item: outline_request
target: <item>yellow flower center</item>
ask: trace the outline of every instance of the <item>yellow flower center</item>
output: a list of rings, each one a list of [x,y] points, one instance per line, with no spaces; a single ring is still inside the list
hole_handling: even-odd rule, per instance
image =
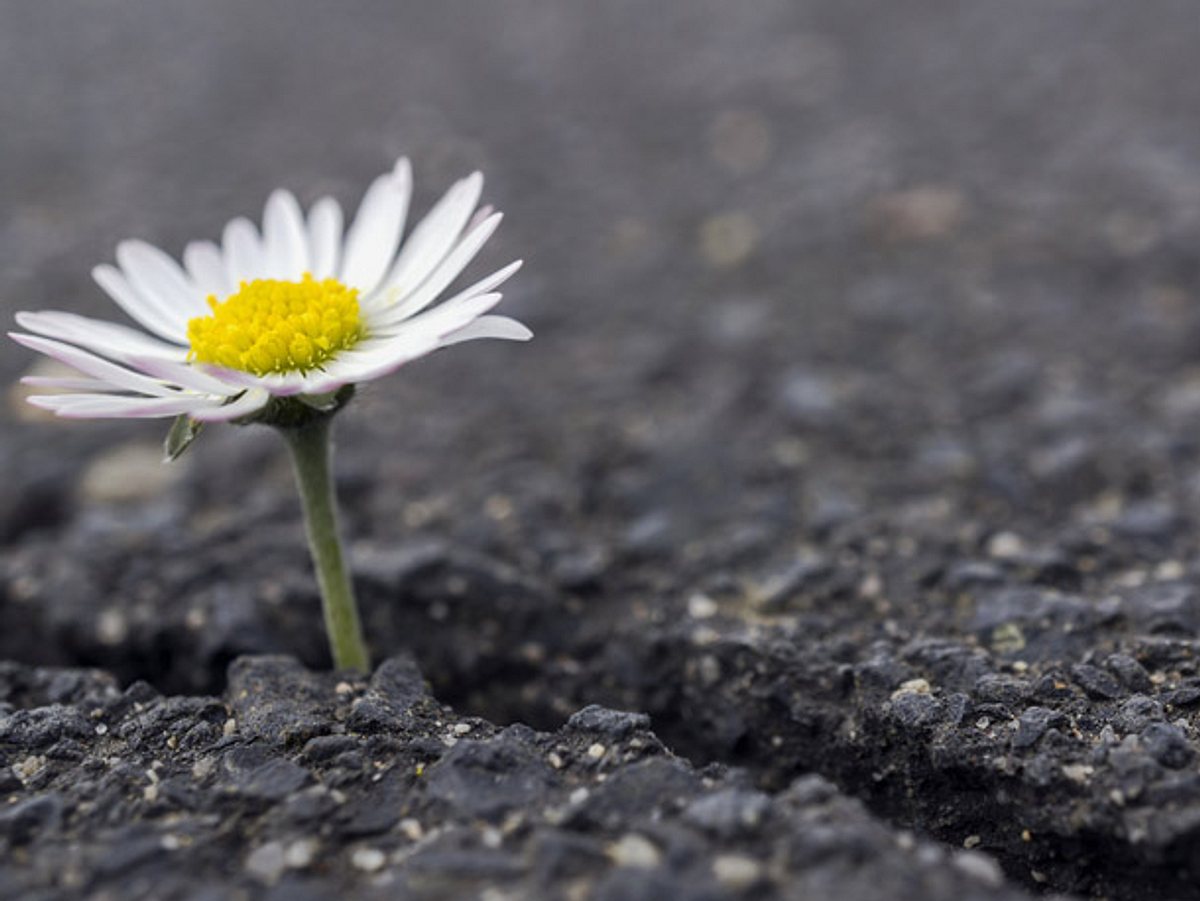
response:
[[[338,353],[358,343],[366,335],[358,300],[358,291],[330,277],[319,281],[307,272],[300,281],[261,279],[241,283],[237,292],[220,302],[214,295],[207,299],[211,314],[190,319],[187,330],[190,347],[189,359],[261,375],[318,369]]]

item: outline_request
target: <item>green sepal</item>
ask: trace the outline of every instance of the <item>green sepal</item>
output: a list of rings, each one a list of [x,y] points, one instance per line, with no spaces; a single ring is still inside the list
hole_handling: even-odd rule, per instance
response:
[[[204,423],[195,420],[186,414],[181,414],[175,418],[167,434],[164,442],[165,462],[173,462],[181,456],[198,436]]]
[[[272,397],[263,408],[235,421],[239,425],[257,423],[285,429],[302,428],[319,419],[324,419],[334,415],[350,402],[355,392],[355,385],[346,385],[332,392],[319,395],[296,395]]]
[[[346,401],[341,388],[327,393],[309,395],[305,394],[296,395],[296,399],[308,406],[320,412],[334,412]]]

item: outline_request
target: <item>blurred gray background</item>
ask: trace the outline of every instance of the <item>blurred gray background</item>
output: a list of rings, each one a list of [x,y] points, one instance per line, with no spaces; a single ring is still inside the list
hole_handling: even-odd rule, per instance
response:
[[[177,255],[188,239],[215,236],[231,216],[257,213],[273,186],[289,186],[307,202],[327,191],[353,206],[370,178],[406,152],[415,162],[419,213],[455,178],[478,166],[488,175],[486,198],[509,214],[479,267],[525,257],[505,304],[539,333],[531,346],[472,346],[425,361],[372,390],[345,427],[365,480],[416,495],[471,489],[498,458],[518,461],[524,492],[534,485],[590,522],[580,479],[635,456],[637,472],[609,480],[623,525],[649,518],[642,531],[765,514],[746,498],[757,483],[783,508],[877,502],[895,482],[881,460],[931,469],[904,490],[935,493],[942,476],[985,473],[986,499],[1037,503],[1020,480],[1041,440],[1053,459],[1062,435],[1028,436],[1027,421],[1108,404],[1094,431],[1134,428],[1147,396],[1194,374],[1200,204],[1200,80],[1192,77],[1200,20],[1190,0],[1100,4],[1083,0],[984,2],[795,2],[555,3],[215,2],[5,0],[0,11],[0,314],[49,307],[121,318],[87,274],[123,237],[144,237]],[[155,425],[44,423],[12,393],[3,408],[3,455],[17,481],[46,473],[46,441],[57,443],[71,473],[117,442],[156,443]],[[6,343],[0,373],[11,380],[34,365],[33,354]],[[258,439],[220,437],[235,458]]]

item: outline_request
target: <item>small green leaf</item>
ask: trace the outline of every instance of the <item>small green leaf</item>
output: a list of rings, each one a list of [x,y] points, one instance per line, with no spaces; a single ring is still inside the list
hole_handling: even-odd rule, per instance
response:
[[[188,448],[200,433],[203,423],[193,420],[186,414],[180,414],[173,422],[164,442],[165,462],[171,462],[179,458]]]

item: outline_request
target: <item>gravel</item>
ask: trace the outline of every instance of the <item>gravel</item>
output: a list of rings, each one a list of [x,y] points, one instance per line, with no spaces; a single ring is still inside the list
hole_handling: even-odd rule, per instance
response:
[[[8,390],[0,420],[0,896],[27,898],[811,898],[1025,898],[1049,892],[1122,901],[1200,897],[1200,595],[1196,264],[1200,86],[1184,78],[1197,45],[1194,9],[1170,0],[1128,6],[914,3],[863,10],[839,0],[645,8],[631,0],[570,10],[526,1],[395,11],[389,4],[173,4],[133,0],[88,7],[1,1],[0,116],[0,307],[114,314],[86,277],[123,236],[142,236],[176,252],[287,183],[307,202],[328,191],[346,203],[401,151],[416,160],[419,210],[453,177],[483,167],[489,199],[510,214],[487,260],[529,259],[505,301],[538,340],[441,354],[362,394],[339,421],[338,483],[376,671],[362,680],[331,674],[287,461],[273,435],[257,429],[207,429],[180,463],[159,468],[157,425],[47,422]],[[0,356],[6,382],[36,365],[15,346]]]

